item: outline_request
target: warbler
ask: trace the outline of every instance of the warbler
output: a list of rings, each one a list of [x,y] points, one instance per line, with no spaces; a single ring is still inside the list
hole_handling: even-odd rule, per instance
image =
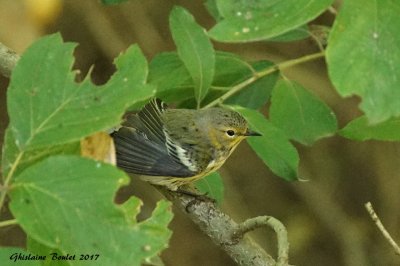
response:
[[[221,108],[212,108],[196,110],[186,109],[168,109],[163,102],[158,99],[153,99],[136,114],[128,115],[120,128],[112,134],[116,150],[117,166],[128,172],[140,175],[142,179],[156,185],[166,186],[169,190],[176,191],[180,187],[191,183],[220,168],[226,160],[242,140],[249,136],[260,136],[260,134],[249,129],[247,121],[237,112]]]

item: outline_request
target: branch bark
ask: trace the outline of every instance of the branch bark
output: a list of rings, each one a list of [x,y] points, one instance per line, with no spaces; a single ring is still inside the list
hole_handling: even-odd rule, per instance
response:
[[[242,237],[246,233],[254,230],[261,227],[267,226],[272,228],[275,232],[277,236],[278,250],[278,254],[277,265],[288,265],[289,257],[289,244],[287,235],[287,231],[284,225],[280,221],[273,217],[269,216],[260,216],[258,217],[250,218],[243,222],[239,224],[236,232],[235,233],[235,237]]]
[[[272,217],[266,216],[251,218],[240,224],[236,223],[233,219],[219,209],[213,201],[197,199],[192,196],[183,195],[180,193],[172,192],[161,187],[157,187],[163,195],[182,211],[207,235],[211,238],[214,243],[222,248],[234,261],[240,265],[257,266],[288,265],[288,252],[287,233],[285,227],[276,219]],[[244,233],[266,225],[272,227],[278,235],[278,263],[261,247]]]
[[[0,73],[5,77],[9,78],[11,75],[11,73],[16,64],[19,59],[19,55],[6,46],[0,42]]]

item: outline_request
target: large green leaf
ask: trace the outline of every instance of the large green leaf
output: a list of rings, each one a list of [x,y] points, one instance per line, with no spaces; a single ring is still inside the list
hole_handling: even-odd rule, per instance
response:
[[[170,203],[163,201],[159,202],[151,217],[142,222],[136,222],[135,218],[139,211],[137,199],[132,198],[120,208],[113,203],[114,193],[122,185],[127,183],[129,179],[123,172],[110,165],[74,156],[52,156],[28,168],[17,177],[10,192],[11,201],[10,208],[15,218],[28,235],[41,244],[65,254],[99,254],[98,260],[85,261],[85,265],[140,265],[144,259],[152,257],[167,246],[167,242],[171,234],[167,227],[172,217],[170,210]]]
[[[156,95],[164,101],[167,102],[177,102],[194,97],[194,86],[193,81],[188,71],[176,52],[164,52],[155,56],[150,63],[149,68],[149,76],[148,80],[149,84],[155,85],[157,87],[157,91]]]
[[[297,169],[298,171],[299,157],[297,151],[287,138],[285,134],[281,130],[270,123],[260,112],[238,106],[232,106],[230,107],[242,114],[246,119],[252,129],[262,134],[260,137],[252,137],[247,140],[251,147],[270,169],[279,176],[287,180],[298,180]]]
[[[378,124],[370,124],[366,116],[362,116],[347,124],[344,128],[339,131],[339,134],[347,138],[362,141],[370,139],[389,141],[400,141],[400,118],[394,118]]]
[[[298,0],[270,1],[258,0],[252,1],[242,0],[238,1],[234,0],[218,0],[217,5],[219,12],[224,18],[220,21],[209,31],[209,35],[214,39],[218,41],[229,42],[245,42],[263,40],[278,36],[295,29],[307,23],[319,15],[332,4],[333,0]]]
[[[39,254],[46,255],[46,256],[45,260],[42,260],[41,263],[42,266],[67,266],[72,265],[66,260],[53,260],[53,255],[49,255],[53,253],[59,254],[63,254],[60,251],[52,248],[50,248],[40,243],[28,236],[27,239],[27,248],[30,253],[41,255]]]
[[[196,23],[192,15],[182,7],[175,7],[172,11],[169,18],[171,32],[175,43],[177,47],[178,55],[184,63],[194,83],[195,98],[199,106],[201,101],[206,95],[209,88],[213,80],[215,63],[215,54],[211,43],[204,29]]]
[[[359,95],[362,99],[361,108],[365,113],[371,123],[377,123],[394,116],[400,116],[400,77],[398,69],[400,62],[400,18],[400,2],[389,0],[374,1],[352,0],[346,0],[343,4],[335,22],[328,41],[327,56],[329,75],[338,92],[343,96],[348,96],[354,94]]]
[[[269,38],[268,41],[281,42],[287,42],[305,39],[306,38],[310,36],[307,25],[304,25],[297,28],[277,36],[272,38]],[[223,20],[223,16],[219,12],[217,4],[217,0],[207,0],[205,3],[205,7],[206,7],[208,11],[217,22]],[[221,9],[224,10],[223,6]],[[229,17],[229,13],[228,11],[228,15]],[[219,3],[222,4],[224,3]]]
[[[90,82],[89,78],[78,84],[74,82],[74,73],[70,72],[73,62],[72,53],[75,45],[70,43],[63,43],[59,35],[55,34],[46,37],[33,44],[22,56],[14,70],[12,75],[7,97],[8,105],[8,112],[10,116],[10,128],[12,129],[18,148],[23,151],[51,145],[61,144],[75,141],[94,132],[106,129],[118,123],[126,107],[153,94],[153,91],[144,86],[148,72],[146,60],[138,47],[134,46],[130,48],[122,55],[116,59],[117,72],[110,79],[107,84],[97,87]]]
[[[65,144],[49,146],[24,152],[16,145],[16,141],[10,128],[7,128],[3,145],[3,151],[2,155],[1,168],[3,177],[6,177],[16,160],[19,155],[22,155],[17,164],[14,166],[15,168],[13,175],[16,176],[23,170],[33,164],[51,155],[62,154],[71,154],[80,155],[80,142],[73,142]]]
[[[323,137],[330,136],[336,132],[337,128],[337,123],[336,118],[332,110],[322,101],[317,97],[297,83],[285,79],[278,82],[272,93],[270,112],[269,113],[270,121],[275,125],[283,130],[289,138],[300,142],[307,145],[310,145],[317,140]]]

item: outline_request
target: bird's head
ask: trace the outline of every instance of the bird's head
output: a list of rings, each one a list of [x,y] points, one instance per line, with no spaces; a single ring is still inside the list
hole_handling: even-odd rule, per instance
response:
[[[234,111],[226,109],[220,108],[210,108],[205,110],[204,116],[203,118],[207,126],[206,133],[210,139],[211,143],[215,146],[221,148],[225,148],[229,150],[233,150],[241,141],[247,137],[252,136],[261,136],[261,134],[250,130],[248,123],[242,115]]]

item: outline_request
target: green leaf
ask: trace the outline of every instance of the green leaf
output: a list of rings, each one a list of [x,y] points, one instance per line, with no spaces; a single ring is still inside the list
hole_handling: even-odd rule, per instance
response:
[[[220,21],[223,17],[219,13],[217,5],[216,0],[206,0],[206,2],[204,4],[207,10],[210,14],[216,21]]]
[[[114,5],[122,3],[127,1],[129,0],[101,0],[101,2],[105,5]]]
[[[176,52],[165,52],[156,55],[150,63],[148,83],[157,87],[157,91],[156,93],[157,97],[162,99],[166,102],[177,102],[194,97],[193,85],[193,81],[188,71]]]
[[[99,254],[98,260],[88,261],[92,265],[140,265],[143,260],[154,256],[167,246],[167,242],[172,233],[166,228],[172,217],[170,210],[170,203],[163,201],[159,202],[150,218],[138,223],[127,222],[127,209],[131,212],[129,216],[133,221],[138,213],[138,208],[132,208],[134,204],[130,204],[131,208],[116,206],[113,202],[116,190],[123,184],[127,183],[129,179],[123,172],[112,166],[91,160],[73,156],[52,156],[28,168],[17,177],[10,192],[11,201],[10,206],[12,213],[26,233],[36,241],[52,249],[58,250],[64,254]]]
[[[213,87],[230,87],[235,85],[239,83],[252,76],[255,72],[255,70],[251,64],[245,61],[239,56],[235,54],[227,52],[217,51],[216,54],[216,59],[215,72],[214,79],[212,83]]]
[[[27,167],[39,161],[52,155],[61,154],[80,155],[80,142],[74,142],[65,144],[49,146],[33,150],[29,150],[24,153],[16,144],[16,140],[10,128],[7,128],[3,145],[2,159],[1,166],[3,177],[7,176],[9,172],[16,160],[19,155],[23,155],[15,166],[16,167],[13,174],[15,176],[17,175]]]
[[[220,176],[218,172],[214,172],[203,178],[199,180],[195,183],[196,187],[200,192],[205,193],[210,197],[216,200],[218,204],[221,204],[223,199],[224,193],[224,187],[221,176]]]
[[[381,123],[377,124],[370,124],[366,116],[361,116],[347,124],[344,128],[339,131],[339,134],[349,139],[357,140],[362,141],[371,139],[387,141],[400,141],[400,118],[393,118]]]
[[[219,97],[230,89],[231,87],[252,76],[255,70],[253,68],[250,64],[244,61],[238,55],[231,53],[226,52],[216,51],[215,58],[215,70],[214,79],[211,87],[203,101],[203,106]],[[181,108],[196,108],[196,103],[194,99],[192,93],[191,97],[186,97],[185,101],[178,106]],[[186,94],[182,92],[180,88],[176,88],[176,93],[171,92],[170,94],[175,95],[179,95],[186,96]],[[181,61],[176,54],[177,60]],[[175,68],[179,68],[177,64]],[[170,72],[174,70],[171,69]],[[167,97],[168,99],[171,97]]]
[[[387,0],[377,1],[349,0],[351,1],[344,1],[329,37],[328,46],[326,53],[329,75],[338,92],[343,96],[348,96],[354,94],[358,95],[363,99],[360,107],[365,113],[371,123],[377,123],[396,116],[400,116],[400,78],[398,68],[400,64],[400,36],[399,32],[400,26],[400,2]]]
[[[240,0],[242,1],[230,0],[217,0],[218,12],[225,18],[219,22],[209,31],[209,35],[215,40],[225,42],[245,42],[263,40],[269,39],[278,36],[295,29],[305,24],[315,18],[325,10],[332,4],[333,0],[296,0],[274,1],[266,1],[260,0],[252,1]]]
[[[278,36],[268,39],[268,41],[279,42],[288,42],[300,40],[307,38],[310,36],[308,29],[308,25],[304,25]],[[217,0],[207,0],[205,3],[205,7],[206,7],[208,11],[217,22],[223,20],[223,17],[219,12],[217,4]],[[229,12],[228,15],[229,17]]]
[[[180,102],[185,101],[183,106],[193,108],[196,104],[193,99],[194,95],[192,90],[193,82],[183,63],[175,52],[158,54],[150,63],[149,82],[151,84],[157,86],[157,96],[167,102]],[[248,63],[238,56],[232,53],[217,51],[216,56],[215,73],[211,88],[203,101],[204,105],[219,97],[226,92],[233,86],[243,81],[252,77],[256,71],[260,71],[265,69],[271,67],[273,63],[263,60],[252,63]],[[229,98],[226,102],[240,105],[251,108],[257,109],[266,103],[269,98],[278,76],[278,72],[266,76],[249,85],[237,94]]]
[[[153,98],[155,97],[157,91],[156,86],[155,86],[151,84],[147,84],[142,86],[141,91],[142,93],[135,98],[135,102],[128,107],[127,106],[126,111],[139,111],[145,105]]]
[[[178,54],[180,58],[184,63],[194,83],[195,98],[199,106],[201,101],[206,95],[209,88],[213,80],[215,63],[215,54],[211,43],[204,29],[197,24],[191,14],[182,7],[174,7],[169,18],[171,32],[175,43],[177,47]]]
[[[279,76],[279,72],[277,71],[261,78],[250,84],[237,93],[232,96],[225,101],[226,104],[240,105],[247,108],[258,109],[265,105],[269,99],[272,91],[274,87]],[[273,63],[268,61],[259,61],[251,64],[255,71],[259,71],[264,70],[273,66]],[[247,77],[248,78],[255,74],[252,73],[252,75]]]
[[[296,149],[289,141],[283,132],[270,123],[260,112],[238,106],[230,106],[235,110],[244,116],[252,129],[262,134],[260,137],[256,137],[248,138],[248,142],[252,148],[257,154],[272,171],[279,176],[289,181],[298,179],[297,170],[298,172],[299,157]]]
[[[23,249],[14,247],[0,247],[0,260],[2,264],[0,265],[5,266],[38,266],[43,265],[39,262],[42,260],[19,260],[18,258],[19,253],[20,255],[25,257],[25,256],[33,258],[36,254],[33,254]]]
[[[216,52],[216,64],[214,80],[211,88],[207,96],[204,100],[204,105],[216,99],[221,96],[234,86],[254,76],[257,71],[261,71],[269,68],[273,66],[273,63],[268,61],[263,60],[250,63],[246,62],[241,58],[234,54],[226,52]],[[237,93],[233,95],[224,102],[230,104],[239,105],[250,108],[257,109],[264,105],[268,100],[278,77],[278,71],[269,75],[265,76],[250,84]]]
[[[308,38],[310,35],[308,27],[308,25],[306,24],[295,29],[287,32],[281,35],[268,39],[268,41],[279,42],[289,42],[301,40]]]
[[[27,240],[27,247],[28,251],[34,254],[41,255],[46,255],[46,256],[45,260],[41,260],[42,266],[67,266],[71,265],[67,262],[69,261],[64,261],[52,260],[52,255],[48,254],[55,253],[60,254],[62,253],[58,250],[53,249],[41,244],[30,237],[28,235]]]
[[[23,151],[40,148],[50,145],[62,144],[79,140],[81,138],[92,133],[109,128],[118,123],[126,107],[146,97],[153,92],[146,89],[144,85],[147,77],[147,61],[137,46],[132,47],[116,59],[117,71],[105,85],[95,87],[88,78],[80,84],[74,83],[74,73],[70,72],[73,62],[72,53],[75,45],[68,43],[62,43],[59,33],[43,38],[32,45],[22,56],[14,70],[12,75],[7,97],[11,128],[15,137],[17,146]]]
[[[311,145],[317,140],[321,138],[333,135],[337,129],[337,123],[336,118],[332,110],[322,101],[317,97],[297,83],[285,79],[278,82],[272,93],[271,105],[269,114],[270,120],[272,123],[284,131],[289,138],[306,145]]]

